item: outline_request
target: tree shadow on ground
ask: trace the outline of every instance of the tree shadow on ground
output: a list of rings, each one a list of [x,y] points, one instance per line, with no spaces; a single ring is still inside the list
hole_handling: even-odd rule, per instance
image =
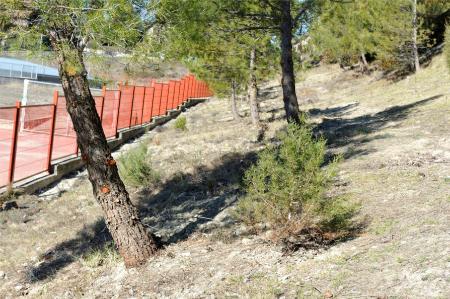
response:
[[[340,106],[321,109],[311,108],[313,109],[308,110],[308,114],[313,117],[339,117],[349,113],[355,110],[359,105],[359,103],[355,102],[356,103],[351,103]]]
[[[365,136],[387,127],[397,127],[399,126],[398,122],[406,119],[413,109],[426,104],[443,96],[441,95],[437,95],[432,97],[401,106],[394,106],[374,114],[368,114],[352,118],[344,118],[324,119],[322,123],[316,126],[313,131],[316,136],[322,136],[327,139],[327,143],[330,148],[339,147],[351,144],[355,146],[371,141],[371,139],[366,137],[356,142],[354,138],[360,136]]]
[[[159,191],[152,193],[148,190],[141,190],[132,200],[138,206],[143,223],[148,227],[149,231],[162,239],[163,244],[169,244],[186,239],[197,230],[201,229],[202,224],[212,221],[214,217],[236,201],[241,191],[242,178],[244,173],[256,160],[256,153],[251,152],[246,154],[232,154],[226,155],[216,161],[213,167],[198,166],[193,173],[178,173],[160,186]],[[104,219],[99,219],[93,223],[86,226],[71,239],[58,244],[41,255],[38,263],[27,267],[25,279],[29,282],[35,282],[50,279],[67,266],[94,250],[102,250],[113,240],[106,226]],[[228,217],[222,217],[220,225],[229,225],[234,221]]]
[[[359,103],[351,103],[340,106],[322,109],[313,108],[306,111],[307,115],[314,117],[339,117],[352,112],[354,110],[359,106]],[[267,113],[271,115],[266,119],[262,121],[268,123],[282,119],[285,119],[285,115],[283,106],[278,108],[272,108],[267,110],[261,109],[261,112]]]
[[[256,161],[256,153],[251,152],[245,155],[237,154],[231,154],[223,156],[210,167],[200,166],[192,174],[178,173],[164,183],[159,192],[152,194],[146,190],[141,191],[137,197],[138,204],[144,224],[162,238],[163,243],[169,244],[186,239],[203,224],[211,220],[223,210],[233,204],[242,193],[242,180],[244,172]]]
[[[281,85],[275,85],[273,86],[265,87],[265,88],[258,91],[258,101],[261,103],[270,100],[272,100],[280,96],[280,93]]]

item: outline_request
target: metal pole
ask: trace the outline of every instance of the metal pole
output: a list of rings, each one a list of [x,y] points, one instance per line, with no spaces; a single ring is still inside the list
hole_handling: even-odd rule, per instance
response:
[[[174,109],[173,108],[173,104],[175,96],[175,93],[176,85],[175,81],[171,80],[169,84],[169,88],[168,95],[170,94],[170,87],[172,87],[172,98],[170,99],[171,103],[170,105],[170,110]],[[169,96],[168,98],[168,103],[169,101]],[[168,106],[169,108],[169,105],[167,105]],[[173,84],[170,84],[171,83]]]
[[[150,107],[150,115],[149,122],[153,121],[152,120],[153,114],[153,105],[154,101],[155,89],[154,87],[150,87],[152,90],[151,104]]]
[[[141,124],[140,122],[141,126],[143,123],[144,110],[145,104],[146,88],[144,85],[144,92],[142,102],[141,120]]]
[[[107,86],[103,85],[102,90],[102,99],[101,103],[100,118],[102,125],[103,128],[103,123],[102,123],[104,115],[103,116],[104,112],[104,108],[106,92],[106,87]]]
[[[159,108],[158,116],[162,115],[161,106],[162,108],[162,100],[163,86],[164,86],[161,82],[160,84],[161,89],[160,96],[160,100],[158,110]]]
[[[13,131],[11,149],[10,154],[8,184],[11,189],[14,180],[14,176],[15,166],[17,151],[18,133],[20,113],[21,107],[21,102],[17,100],[14,115]]]
[[[51,113],[52,115],[51,124],[51,128],[49,142],[47,158],[47,169],[50,174],[52,174],[53,173],[53,169],[51,167],[52,156],[54,141],[55,127],[56,119],[56,115],[58,100],[58,91],[56,90],[54,91],[52,109]]]
[[[135,93],[135,89],[136,89],[134,85],[133,88],[132,99],[131,108],[130,117],[129,124],[129,128],[131,128],[133,113],[134,103]]]
[[[121,85],[119,85],[119,89],[118,91],[119,95],[118,102],[117,111],[116,124],[115,129],[115,133],[116,139],[118,136],[118,129],[120,113],[121,99],[122,93],[121,89]]]
[[[177,97],[175,101],[174,99],[175,104],[174,102],[174,107],[172,108],[176,109],[178,105],[177,104],[180,97],[181,87],[181,81],[177,81],[176,83],[176,87],[178,87],[177,89],[178,93],[177,91]]]

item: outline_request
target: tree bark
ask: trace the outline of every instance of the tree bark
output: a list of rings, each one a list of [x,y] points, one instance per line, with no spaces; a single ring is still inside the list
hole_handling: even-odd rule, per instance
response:
[[[254,48],[253,47],[250,53],[250,77],[248,89],[249,91],[249,100],[251,115],[252,124],[254,125],[258,125],[260,121],[259,110],[257,99],[258,89],[257,85],[256,68],[256,49]]]
[[[157,247],[153,237],[149,235],[139,218],[137,210],[130,201],[129,195],[118,173],[116,163],[113,159],[102,128],[101,122],[95,107],[95,102],[91,94],[82,52],[72,41],[52,36],[52,45],[57,55],[61,80],[67,105],[67,110],[72,120],[82,158],[86,164],[90,181],[92,185],[94,195],[100,204],[104,213],[106,224],[119,251],[127,267],[133,267],[145,263],[148,258],[156,252]]]
[[[241,118],[237,107],[236,93],[237,85],[236,87],[236,82],[233,80],[231,84],[231,92],[232,90],[231,99],[231,107],[233,118],[234,120],[238,120]]]
[[[417,40],[417,0],[412,0],[412,4],[413,24],[413,32],[412,41],[414,65],[415,69],[416,72],[420,71],[420,63],[418,51]]]
[[[363,52],[361,52],[360,60],[361,62],[361,69],[362,73],[367,73],[369,69],[367,59],[366,61],[365,53]]]
[[[291,13],[291,0],[280,0],[281,14],[280,30],[281,44],[281,57],[282,79],[283,101],[287,119],[288,122],[292,122],[300,124],[299,109],[295,85],[295,77],[293,61],[292,39],[293,21]]]

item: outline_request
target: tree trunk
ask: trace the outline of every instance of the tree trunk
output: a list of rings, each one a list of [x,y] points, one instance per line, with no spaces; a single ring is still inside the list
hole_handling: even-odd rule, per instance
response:
[[[90,91],[86,68],[84,64],[82,51],[75,46],[73,42],[52,37],[52,45],[57,55],[61,80],[67,105],[67,110],[72,120],[82,158],[86,164],[90,181],[92,185],[94,195],[102,207],[105,217],[106,224],[119,251],[127,267],[133,267],[145,263],[149,256],[153,255],[157,249],[154,239],[148,233],[139,218],[137,210],[130,201],[129,195],[118,173],[116,163],[113,159],[102,128],[101,122],[95,107],[95,103]]]
[[[362,73],[367,73],[369,69],[367,59],[366,61],[365,53],[363,52],[361,52],[360,60],[361,62],[361,69]]]
[[[252,124],[257,125],[258,125],[260,121],[259,110],[257,99],[258,87],[257,89],[256,67],[256,49],[252,48],[250,55],[250,77],[248,89],[249,91],[249,101],[251,114]]]
[[[291,0],[280,0],[281,12],[280,34],[281,40],[281,57],[282,79],[283,99],[287,120],[289,122],[293,122],[300,124],[298,100],[297,99],[295,84],[295,77],[293,61],[292,40],[293,20],[291,14]]]
[[[235,120],[237,120],[241,118],[237,107],[236,95],[236,91],[237,87],[236,88],[236,83],[233,79],[231,86],[231,92],[232,90],[231,98],[231,108],[234,121]]]
[[[413,22],[413,32],[412,41],[414,65],[415,69],[416,72],[420,71],[420,63],[418,51],[417,40],[417,0],[412,0],[412,4]]]

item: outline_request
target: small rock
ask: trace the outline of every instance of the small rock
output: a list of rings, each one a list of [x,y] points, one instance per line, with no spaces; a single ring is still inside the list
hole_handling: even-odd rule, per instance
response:
[[[189,252],[184,252],[180,254],[182,255],[181,256],[187,257],[191,255],[191,253]]]
[[[9,210],[13,209],[17,209],[19,208],[16,201],[7,201],[2,204],[2,210],[6,211]]]
[[[252,243],[252,240],[247,238],[243,238],[241,241],[242,244],[244,245],[248,245]]]
[[[16,291],[21,291],[23,289],[23,285],[16,285],[15,288]]]
[[[0,279],[5,279],[6,277],[6,273],[4,271],[0,271]]]
[[[324,294],[324,298],[333,298],[334,296],[330,290],[327,290]]]
[[[264,238],[267,239],[271,239],[273,237],[274,233],[274,231],[272,230],[267,230],[264,234]]]

